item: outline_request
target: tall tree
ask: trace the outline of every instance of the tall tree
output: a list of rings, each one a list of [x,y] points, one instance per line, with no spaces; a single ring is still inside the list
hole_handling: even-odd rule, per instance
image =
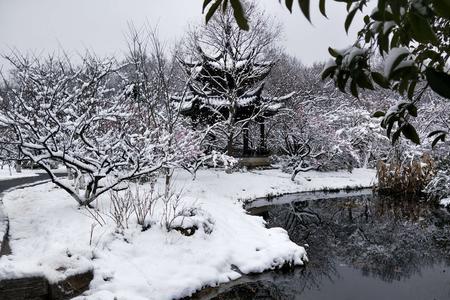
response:
[[[280,30],[270,27],[270,20],[257,11],[254,6],[249,6],[245,12],[253,16],[252,29],[247,32],[242,30],[234,24],[232,15],[228,13],[214,17],[210,23],[198,30],[191,33],[186,46],[186,50],[189,58],[180,59],[181,64],[192,80],[189,84],[189,97],[182,99],[184,101],[182,113],[190,116],[195,124],[207,124],[215,127],[212,132],[216,138],[224,138],[226,142],[226,147],[228,155],[235,155],[234,143],[237,137],[242,134],[243,140],[243,154],[249,154],[249,127],[252,122],[261,125],[261,140],[259,150],[264,149],[265,141],[264,119],[276,114],[290,95],[274,98],[263,95],[264,82],[274,63],[275,43]],[[176,97],[172,97],[176,101],[181,101]]]

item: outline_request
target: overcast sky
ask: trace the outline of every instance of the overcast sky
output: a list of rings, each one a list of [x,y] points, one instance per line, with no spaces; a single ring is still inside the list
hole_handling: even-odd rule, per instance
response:
[[[0,0],[0,52],[4,54],[8,49],[15,48],[22,52],[32,51],[37,54],[43,54],[63,48],[73,55],[88,49],[95,51],[98,55],[122,55],[126,47],[124,36],[130,22],[139,27],[147,22],[153,26],[158,25],[160,36],[168,43],[172,43],[182,37],[189,24],[197,24],[204,21],[204,17],[201,13],[202,0]],[[260,6],[279,20],[284,28],[282,43],[288,53],[297,56],[304,64],[310,64],[316,61],[322,61],[328,58],[327,50],[328,46],[342,48],[352,43],[356,30],[362,24],[361,15],[357,15],[350,34],[346,35],[343,24],[346,14],[344,4],[327,1],[328,20],[318,13],[318,7],[312,6],[312,25],[303,17],[297,7],[292,15],[275,0],[257,0]]]

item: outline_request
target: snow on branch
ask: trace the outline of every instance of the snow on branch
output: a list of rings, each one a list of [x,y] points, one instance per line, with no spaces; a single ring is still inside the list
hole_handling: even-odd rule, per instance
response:
[[[14,131],[14,136],[7,141],[10,145],[17,145],[22,153],[45,170],[51,177],[54,183],[66,191],[81,205],[88,205],[106,191],[116,188],[123,182],[159,170],[166,159],[164,148],[165,135],[158,127],[146,128],[142,126],[139,119],[134,115],[130,98],[125,92],[123,80],[117,74],[118,69],[113,60],[101,60],[94,57],[85,57],[82,64],[75,68],[66,62],[52,57],[44,61],[34,60],[30,62],[24,56],[16,55],[7,58],[14,67],[12,79],[4,80],[6,87],[6,94],[3,99],[1,123]],[[68,180],[57,177],[50,167],[50,163],[55,161],[67,167],[76,175],[75,185],[71,184]]]

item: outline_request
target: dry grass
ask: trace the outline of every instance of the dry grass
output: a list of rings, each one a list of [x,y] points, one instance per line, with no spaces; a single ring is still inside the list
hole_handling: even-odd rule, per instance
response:
[[[429,154],[425,153],[419,158],[415,158],[400,162],[396,161],[388,163],[381,161],[377,162],[377,172],[378,182],[377,191],[386,194],[396,194],[400,193],[407,194],[420,194],[427,184],[428,184],[435,174],[436,170],[434,161]]]

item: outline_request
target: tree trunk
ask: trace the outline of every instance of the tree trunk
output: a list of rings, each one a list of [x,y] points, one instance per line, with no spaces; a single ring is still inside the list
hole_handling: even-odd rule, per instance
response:
[[[22,171],[22,167],[21,162],[20,160],[16,160],[15,167],[17,173],[21,173]]]
[[[294,170],[291,176],[291,181],[295,181],[295,178],[299,172],[298,170]]]
[[[166,200],[169,199],[170,195],[171,185],[171,180],[173,172],[174,171],[169,168],[165,168],[164,172],[165,174],[165,190],[164,195]]]
[[[71,168],[67,167],[66,166],[68,176],[68,180],[73,180],[74,176],[73,171]]]
[[[233,133],[230,133],[230,136],[228,137],[227,148],[227,153],[229,156],[233,156]]]

